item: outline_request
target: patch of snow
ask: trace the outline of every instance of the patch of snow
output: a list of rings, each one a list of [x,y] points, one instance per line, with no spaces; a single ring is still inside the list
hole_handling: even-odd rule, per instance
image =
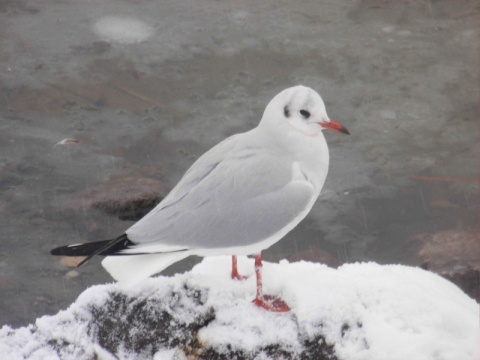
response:
[[[154,34],[154,29],[150,26],[142,21],[131,17],[120,17],[108,16],[102,18],[95,23],[93,29],[96,34],[104,40],[127,44],[136,43],[144,41]]]
[[[171,322],[194,324],[200,315],[213,311],[215,315],[198,330],[196,340],[221,352],[229,350],[255,353],[261,358],[270,358],[260,350],[277,343],[291,354],[301,354],[305,339],[312,339],[320,334],[333,348],[338,359],[359,360],[404,360],[477,360],[480,356],[479,305],[450,282],[432,273],[418,268],[396,265],[380,265],[373,263],[358,263],[345,265],[335,270],[324,265],[305,262],[289,263],[283,260],[280,264],[264,263],[264,293],[281,296],[293,310],[288,313],[270,313],[256,307],[251,303],[255,293],[254,260],[239,256],[239,273],[250,276],[246,281],[234,281],[229,277],[230,257],[208,257],[189,272],[171,277],[160,277],[148,279],[133,287],[122,287],[118,284],[100,285],[89,288],[66,310],[55,315],[39,318],[34,325],[14,330],[5,325],[0,331],[0,354],[10,354],[10,359],[88,359],[96,357],[103,359],[118,357],[126,359],[152,358],[151,354],[135,353],[125,344],[121,344],[114,355],[100,345],[98,331],[91,325],[97,320],[94,309],[103,309],[116,302],[115,296],[124,295],[133,300],[125,305],[125,312],[115,313],[115,322],[126,323],[130,337],[143,330],[140,326],[133,326],[130,317],[141,309],[152,312],[160,306],[166,309]],[[153,359],[182,359],[183,345],[160,344],[154,354]],[[192,288],[196,296],[182,296]]]
[[[154,356],[153,360],[179,360],[179,357],[178,352],[174,349],[163,349],[161,350],[156,352]],[[180,359],[184,360],[181,357],[180,358]]]
[[[395,27],[393,26],[386,26],[382,28],[382,31],[386,33],[390,33],[394,31]]]
[[[380,117],[387,120],[395,120],[396,118],[396,114],[395,112],[391,110],[386,109],[384,110],[380,110],[379,113]]]

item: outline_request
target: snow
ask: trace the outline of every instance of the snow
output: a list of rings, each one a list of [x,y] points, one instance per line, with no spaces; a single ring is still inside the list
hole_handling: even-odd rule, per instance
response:
[[[96,316],[92,308],[105,308],[108,301],[112,302],[113,294],[125,294],[139,301],[143,307],[162,306],[171,310],[172,320],[190,324],[213,308],[215,316],[198,331],[198,341],[216,349],[230,349],[253,353],[272,344],[281,344],[282,348],[298,355],[302,350],[302,338],[312,338],[320,332],[328,344],[334,345],[335,354],[340,359],[394,360],[398,359],[427,360],[477,360],[480,356],[480,344],[479,305],[450,282],[434,274],[418,268],[396,265],[380,265],[373,263],[358,263],[345,265],[335,270],[324,265],[305,262],[289,263],[284,261],[279,264],[264,263],[264,289],[267,293],[281,296],[293,310],[288,313],[271,313],[255,307],[251,302],[255,292],[255,278],[253,274],[253,259],[239,257],[239,272],[251,276],[245,281],[235,281],[229,278],[230,257],[207,257],[189,272],[171,277],[152,278],[132,287],[121,287],[117,284],[98,285],[88,289],[66,310],[55,315],[39,318],[34,325],[14,330],[5,325],[0,331],[0,354],[10,354],[10,359],[87,359],[95,357],[106,359],[118,357],[124,359],[143,358],[166,359],[177,358],[182,346],[165,346],[151,355],[133,354],[131,349],[120,347],[115,355],[99,344],[96,332],[89,326]],[[186,288],[199,290],[202,301],[198,303],[187,297],[177,296]],[[137,328],[128,330],[133,333],[143,329]],[[123,314],[118,313],[118,321],[122,321]],[[264,353],[256,358],[269,358]]]
[[[94,24],[93,31],[104,40],[127,44],[135,43],[144,41],[154,34],[154,29],[143,21],[134,18],[128,17],[107,16],[100,19]]]

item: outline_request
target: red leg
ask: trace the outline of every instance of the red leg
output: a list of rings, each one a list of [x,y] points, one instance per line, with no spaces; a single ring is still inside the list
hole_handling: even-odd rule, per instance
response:
[[[237,264],[237,256],[233,255],[232,258],[232,267],[231,278],[237,280],[241,281],[242,280],[246,280],[247,278],[247,276],[243,276],[238,273]]]
[[[256,297],[253,301],[254,304],[268,311],[277,312],[287,312],[291,310],[286,303],[281,299],[277,297],[270,295],[263,295],[262,288],[262,264],[261,255],[257,255],[255,258],[255,270],[257,282]]]

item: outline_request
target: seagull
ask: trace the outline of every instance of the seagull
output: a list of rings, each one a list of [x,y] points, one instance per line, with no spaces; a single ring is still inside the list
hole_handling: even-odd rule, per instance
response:
[[[237,268],[237,255],[253,255],[255,259],[256,289],[255,305],[268,311],[285,312],[291,309],[280,297],[263,293],[261,252],[280,240],[306,217],[317,199],[327,176],[329,164],[329,151],[322,130],[330,130],[345,134],[350,134],[346,128],[328,117],[324,103],[320,95],[310,88],[300,85],[283,90],[269,102],[257,127],[249,131],[231,136],[212,148],[195,161],[179,182],[163,200],[145,216],[115,239],[59,247],[51,250],[51,255],[76,256],[85,256],[79,267],[96,255],[105,256],[101,264],[116,281],[127,284],[133,284],[160,272],[169,266],[191,255],[204,256],[232,255],[232,279],[243,280]]]

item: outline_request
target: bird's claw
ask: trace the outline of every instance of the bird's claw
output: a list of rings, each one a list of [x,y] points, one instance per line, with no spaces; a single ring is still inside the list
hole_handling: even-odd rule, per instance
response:
[[[255,305],[264,309],[268,311],[275,312],[287,312],[291,310],[289,307],[281,298],[270,295],[262,295],[261,297],[257,297],[252,301]]]
[[[236,273],[232,272],[231,274],[231,278],[234,280],[240,281],[244,281],[244,280],[248,279],[248,276],[246,276],[240,275],[237,271]]]

